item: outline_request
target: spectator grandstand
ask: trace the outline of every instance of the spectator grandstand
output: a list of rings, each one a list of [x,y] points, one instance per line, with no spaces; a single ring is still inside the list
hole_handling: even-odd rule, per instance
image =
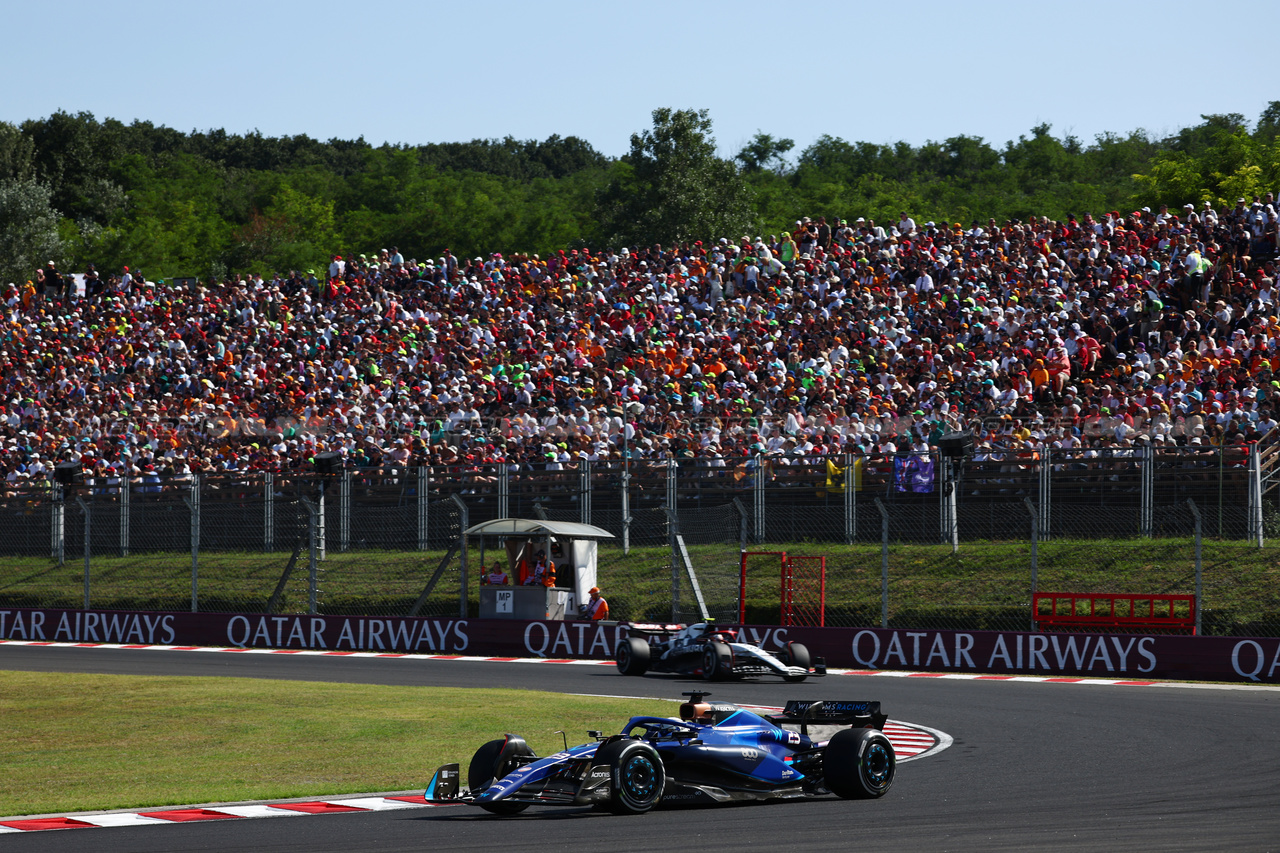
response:
[[[516,471],[560,470],[581,460],[739,459],[761,455],[810,465],[840,453],[876,458],[928,449],[949,432],[972,431],[979,460],[1052,448],[1104,452],[1146,445],[1224,447],[1254,443],[1276,426],[1280,329],[1276,306],[1277,204],[1270,193],[1220,213],[1209,206],[1110,213],[1058,221],[915,222],[906,210],[892,226],[858,218],[803,218],[787,233],[607,250],[566,249],[547,257],[523,255],[405,260],[394,250],[333,257],[327,267],[272,276],[237,275],[227,281],[150,281],[138,270],[63,276],[51,266],[21,286],[7,286],[0,366],[0,461],[8,495],[50,478],[59,462],[78,461],[90,482],[109,486],[241,471],[309,472],[316,454],[338,452],[350,467],[441,466],[474,470],[506,464]]]

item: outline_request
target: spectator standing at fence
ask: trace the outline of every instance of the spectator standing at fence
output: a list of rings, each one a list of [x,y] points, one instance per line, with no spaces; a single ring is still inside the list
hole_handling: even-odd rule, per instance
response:
[[[592,587],[589,591],[589,600],[582,607],[582,613],[584,618],[594,621],[600,621],[608,618],[609,610],[608,603],[602,596],[598,587]]]

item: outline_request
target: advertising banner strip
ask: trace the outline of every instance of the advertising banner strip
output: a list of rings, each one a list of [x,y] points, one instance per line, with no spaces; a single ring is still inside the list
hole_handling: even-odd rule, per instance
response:
[[[123,647],[163,646],[175,649],[361,656],[424,655],[473,659],[535,659],[570,662],[611,661],[619,640],[627,635],[626,624],[528,620],[112,611],[14,608],[0,610],[0,640],[68,644],[118,644]],[[1254,638],[1124,634],[789,627],[740,625],[738,639],[772,650],[783,649],[788,641],[801,642],[830,666],[862,673],[928,674],[933,677],[1069,679],[1084,678],[1136,684],[1178,679],[1280,685],[1280,638]]]

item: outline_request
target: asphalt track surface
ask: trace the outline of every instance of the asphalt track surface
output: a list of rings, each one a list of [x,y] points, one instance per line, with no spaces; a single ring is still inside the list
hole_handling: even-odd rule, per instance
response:
[[[466,806],[324,815],[289,820],[248,819],[138,828],[46,831],[3,836],[3,851],[432,851],[874,850],[879,851],[1280,851],[1280,690],[1212,686],[1148,687],[917,678],[832,676],[798,685],[767,681],[713,685],[716,699],[780,706],[787,698],[876,699],[893,718],[939,729],[955,737],[954,745],[936,755],[901,765],[892,791],[878,802],[823,800],[663,811],[625,818],[579,808],[533,808],[516,817],[498,818]],[[132,650],[0,646],[0,669],[151,675],[198,675],[457,687],[517,686],[579,693],[672,697],[703,683],[662,676],[626,680],[607,667],[370,658],[205,654]],[[458,745],[464,761],[474,745]]]

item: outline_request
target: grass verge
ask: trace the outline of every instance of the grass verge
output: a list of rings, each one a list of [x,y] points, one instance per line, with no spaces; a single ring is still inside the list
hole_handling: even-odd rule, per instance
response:
[[[949,545],[891,544],[887,564],[890,624],[896,627],[1020,630],[1029,628],[1032,551],[1029,541],[964,541],[954,552]],[[1038,543],[1035,557],[1039,590],[1056,592],[1191,593],[1196,589],[1194,540],[1168,536],[1154,539],[1055,539]],[[1204,631],[1210,635],[1275,636],[1280,634],[1280,545],[1258,548],[1245,541],[1205,539],[1202,548]],[[407,616],[445,554],[367,549],[343,553],[332,550],[318,566],[318,611],[325,614]],[[206,612],[263,612],[279,586],[274,613],[305,613],[310,605],[306,557],[285,576],[291,553],[200,553],[199,608]],[[191,602],[191,555],[148,551],[124,557],[94,556],[91,565],[91,606],[100,609],[187,610]],[[826,557],[826,624],[833,627],[880,624],[882,556],[879,544],[798,541],[751,548]],[[670,619],[672,596],[671,554],[667,546],[634,547],[627,556],[612,545],[599,550],[598,578],[615,618],[650,621]],[[83,607],[84,563],[53,564],[47,558],[17,557],[0,561],[0,607]],[[690,544],[688,550],[708,605],[718,619],[736,615],[740,563],[736,544]],[[747,622],[759,624],[779,623],[779,562],[774,558],[754,558],[748,567]],[[458,560],[455,556],[419,615],[452,616],[459,613]],[[472,552],[469,561],[468,612],[478,612],[480,553]],[[682,612],[691,616],[693,595],[681,570],[677,574]]]
[[[0,764],[5,770],[0,786],[0,816],[423,789],[437,766],[453,760],[466,764],[481,744],[508,731],[522,735],[540,756],[563,747],[559,729],[567,731],[570,745],[586,741],[586,729],[617,731],[631,714],[671,715],[675,706],[669,702],[595,698],[519,690],[371,686],[255,679],[118,676],[0,672]]]

